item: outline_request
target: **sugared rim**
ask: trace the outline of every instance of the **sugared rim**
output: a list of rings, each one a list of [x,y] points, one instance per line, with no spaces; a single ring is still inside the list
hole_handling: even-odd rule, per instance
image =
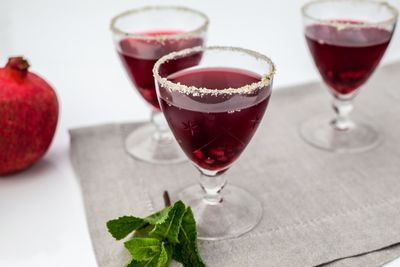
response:
[[[168,54],[159,59],[155,64],[153,70],[153,74],[158,83],[163,87],[171,91],[175,91],[189,95],[190,94],[196,96],[206,95],[241,94],[250,94],[257,90],[270,85],[276,70],[275,66],[271,59],[268,57],[255,51],[237,47],[216,46],[206,47],[197,46],[197,47],[190,48]],[[171,60],[185,56],[194,53],[208,51],[214,50],[236,52],[246,54],[253,57],[257,60],[263,61],[270,66],[268,71],[261,76],[261,80],[257,82],[240,87],[235,88],[215,89],[201,87],[189,86],[179,83],[175,83],[166,78],[160,76],[158,72],[161,65]]]
[[[380,27],[378,26],[383,26],[391,24],[396,23],[398,19],[398,10],[393,6],[387,2],[374,0],[317,0],[313,0],[303,5],[302,10],[302,15],[306,18],[310,19],[317,22],[321,24],[332,25],[341,28],[349,28],[347,27],[355,28],[359,28],[375,26]],[[376,4],[388,8],[393,15],[391,18],[384,20],[376,22],[364,22],[360,24],[351,23],[347,22],[341,22],[329,20],[320,19],[308,14],[308,8],[313,5],[318,4],[328,3],[331,2],[352,2],[365,3]]]
[[[110,24],[110,30],[116,34],[119,34],[128,37],[134,37],[138,39],[149,40],[155,40],[178,39],[189,38],[197,35],[207,30],[209,24],[209,20],[207,16],[203,13],[199,11],[185,7],[181,6],[145,6],[140,8],[128,10],[113,17]],[[164,35],[151,36],[143,34],[137,33],[126,32],[117,27],[116,24],[118,20],[124,17],[134,15],[140,13],[155,10],[175,10],[175,11],[191,13],[200,17],[204,19],[204,22],[198,27],[190,31],[181,33]]]

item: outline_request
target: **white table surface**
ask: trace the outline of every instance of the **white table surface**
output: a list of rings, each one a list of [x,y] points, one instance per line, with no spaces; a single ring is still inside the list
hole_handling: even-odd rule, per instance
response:
[[[69,143],[68,128],[111,122],[137,121],[147,119],[149,115],[149,109],[132,88],[115,54],[108,27],[111,16],[127,9],[149,4],[181,4],[202,10],[209,15],[211,22],[208,44],[240,46],[256,50],[271,56],[278,68],[275,84],[275,88],[302,83],[319,79],[303,39],[300,7],[304,0],[255,1],[209,0],[198,1],[190,0],[175,1],[69,0],[0,0],[0,65],[4,65],[9,55],[23,55],[29,59],[33,71],[39,73],[49,81],[57,91],[61,106],[60,120],[55,138],[49,151],[41,161],[27,171],[0,180],[0,267],[71,267],[95,267],[96,263],[87,228],[80,189],[69,160]],[[400,32],[397,32],[382,64],[400,59]],[[387,266],[400,266],[400,259]],[[393,4],[400,8],[400,0],[392,0]]]

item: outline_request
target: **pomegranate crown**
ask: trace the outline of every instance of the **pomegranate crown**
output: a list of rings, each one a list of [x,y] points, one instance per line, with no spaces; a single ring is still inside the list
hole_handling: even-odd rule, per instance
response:
[[[16,70],[22,71],[26,71],[28,70],[30,66],[27,60],[25,59],[21,56],[16,56],[18,57],[10,57],[7,62],[6,67],[9,67]]]

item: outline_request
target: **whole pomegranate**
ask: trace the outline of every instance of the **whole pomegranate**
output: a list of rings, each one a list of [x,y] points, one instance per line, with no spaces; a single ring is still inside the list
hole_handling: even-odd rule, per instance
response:
[[[58,103],[56,95],[50,85],[38,76],[28,71],[29,64],[23,57],[10,57],[5,67],[0,69],[0,175],[4,175],[22,170],[28,167],[41,158],[45,153],[49,147],[53,138],[57,124],[58,118]]]

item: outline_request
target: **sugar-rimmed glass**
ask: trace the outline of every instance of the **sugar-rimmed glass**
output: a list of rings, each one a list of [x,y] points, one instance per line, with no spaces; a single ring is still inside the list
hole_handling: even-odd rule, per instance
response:
[[[222,47],[196,47],[169,54],[158,60],[153,69],[160,106],[174,135],[182,149],[190,160],[200,172],[200,186],[195,185],[185,189],[172,196],[176,199],[181,199],[193,208],[198,225],[199,239],[216,240],[237,237],[253,229],[261,219],[262,213],[262,208],[259,201],[252,195],[242,188],[228,184],[224,174],[238,158],[252,138],[264,114],[270,98],[275,67],[269,58],[256,52],[242,48]],[[201,57],[201,61],[195,64],[186,64],[192,58]],[[170,66],[179,66],[177,71]]]
[[[113,18],[110,25],[115,46],[119,56],[133,84],[142,97],[152,109],[150,124],[146,124],[137,128],[126,138],[126,151],[135,158],[151,163],[164,164],[183,162],[185,158],[172,136],[160,111],[157,99],[152,71],[155,62],[161,57],[171,52],[200,45],[204,45],[209,21],[206,15],[196,10],[178,6],[148,6],[140,8],[129,10],[118,15]]]
[[[397,10],[387,2],[371,0],[323,0],[309,2],[303,6],[302,11],[306,40],[316,65],[333,98],[332,106],[336,114],[335,118],[327,114],[321,114],[306,121],[301,125],[300,132],[305,141],[318,148],[340,153],[353,152],[363,152],[376,146],[380,140],[378,131],[368,123],[350,118],[350,114],[353,109],[353,100],[359,92],[361,86],[367,81],[378,65],[390,42],[396,25],[398,14]]]

